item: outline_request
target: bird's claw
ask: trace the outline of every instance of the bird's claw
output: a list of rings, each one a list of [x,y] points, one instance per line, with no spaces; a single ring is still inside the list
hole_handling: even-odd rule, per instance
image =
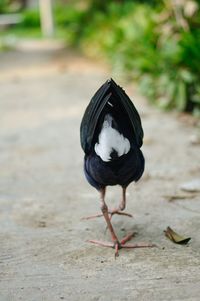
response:
[[[113,209],[115,210],[109,210],[108,213],[110,214],[110,218],[111,220],[112,216],[116,214],[121,215],[127,216],[132,218],[133,216],[133,215],[122,211],[117,209]]]
[[[156,245],[151,243],[140,243],[130,244],[126,244],[135,234],[136,233],[131,233],[133,234],[130,234],[125,237],[120,241],[109,242],[104,242],[96,240],[88,240],[88,242],[101,246],[105,247],[109,247],[115,249],[115,260],[119,255],[119,250],[123,248],[131,249],[132,248],[149,248],[156,247]]]
[[[112,219],[113,215],[117,214],[118,215],[122,215],[127,216],[131,218],[133,217],[133,215],[122,211],[118,209],[114,209],[112,210],[108,210],[108,214],[110,215],[110,220]],[[104,215],[102,214],[98,214],[90,216],[86,217],[83,217],[82,220],[87,220],[99,217],[101,217]]]

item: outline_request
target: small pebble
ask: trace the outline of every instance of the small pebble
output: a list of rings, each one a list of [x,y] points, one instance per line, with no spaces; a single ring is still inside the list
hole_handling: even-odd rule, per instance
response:
[[[184,183],[180,186],[180,189],[188,192],[200,192],[200,179],[193,179],[192,181]]]
[[[192,135],[191,135],[189,139],[191,144],[195,145],[199,145],[200,143],[200,135],[194,134]]]

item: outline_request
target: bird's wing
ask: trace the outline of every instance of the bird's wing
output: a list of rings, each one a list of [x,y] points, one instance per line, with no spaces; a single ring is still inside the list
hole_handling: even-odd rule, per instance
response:
[[[123,106],[125,110],[129,117],[134,133],[138,147],[142,146],[143,135],[143,131],[141,123],[140,117],[135,107],[123,89],[119,86],[112,79],[107,81],[103,84],[95,94],[91,100],[84,114],[81,124],[80,131],[81,145],[83,149],[86,154],[90,152],[92,146],[92,142],[97,124],[101,113],[106,104],[109,100],[113,93],[118,99],[118,100]]]
[[[140,117],[133,103],[123,89],[118,85],[111,79],[112,87],[114,91],[118,96],[120,101],[128,115],[133,128],[134,134],[138,147],[141,147],[143,143],[143,130]]]
[[[109,86],[106,81],[106,83],[101,86],[92,98],[88,106],[85,111],[81,124],[80,132],[81,144],[82,147],[85,153],[87,153],[90,151],[94,133],[98,120],[99,117],[102,111],[110,96],[111,95],[107,94],[108,90],[109,90]]]

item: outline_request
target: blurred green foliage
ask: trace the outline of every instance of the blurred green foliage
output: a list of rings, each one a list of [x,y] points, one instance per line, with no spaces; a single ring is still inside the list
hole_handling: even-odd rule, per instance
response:
[[[19,11],[23,8],[24,1],[23,0],[19,1],[21,0],[0,0],[0,14],[12,13],[15,12],[15,13]]]
[[[153,104],[167,110],[175,109],[181,111],[189,111],[200,116],[200,6],[199,0],[145,0],[141,1],[125,0],[109,0],[105,1],[97,0],[77,0],[71,1],[57,0],[54,9],[54,14],[57,31],[61,31],[65,37],[69,45],[81,48],[87,54],[101,59],[105,59],[112,65],[114,73],[123,75],[132,80],[137,80],[141,90]],[[16,29],[34,29],[40,26],[39,12],[26,10],[23,13],[23,22]]]
[[[95,5],[95,1],[92,1],[82,18],[78,30],[74,36],[74,43],[79,45],[88,54],[106,58],[112,64],[114,72],[124,74],[131,79],[137,79],[141,90],[150,100],[154,104],[165,109],[176,109],[180,111],[189,111],[200,116],[200,14],[198,1],[182,0],[176,1],[166,0],[164,1],[145,1],[141,5],[141,1],[110,1],[107,4]]]
[[[28,10],[23,13],[23,19],[22,23],[21,23],[16,27],[29,28],[38,28],[39,30],[40,24],[40,16],[38,11],[36,10]]]
[[[0,0],[0,14],[3,13],[7,12],[9,7],[9,1],[7,0]]]

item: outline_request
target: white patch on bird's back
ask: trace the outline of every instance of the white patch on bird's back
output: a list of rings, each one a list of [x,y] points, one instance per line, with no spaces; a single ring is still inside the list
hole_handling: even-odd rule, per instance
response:
[[[113,119],[111,115],[107,114],[104,119],[104,120],[101,131],[99,135],[98,143],[96,143],[94,148],[97,155],[100,156],[103,161],[107,162],[111,160],[111,156],[110,156],[114,149],[117,153],[118,157],[128,153],[130,149],[130,143],[128,139],[126,138],[115,129],[112,126],[112,121]]]

